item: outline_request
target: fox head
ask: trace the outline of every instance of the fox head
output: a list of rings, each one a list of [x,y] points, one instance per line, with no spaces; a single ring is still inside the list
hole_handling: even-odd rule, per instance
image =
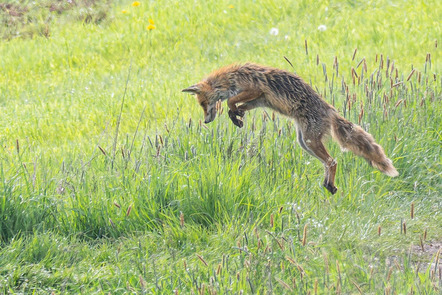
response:
[[[206,124],[211,122],[215,119],[217,112],[217,106],[216,108],[218,102],[229,98],[229,97],[233,96],[231,92],[225,85],[225,83],[221,84],[217,84],[212,81],[205,80],[182,90],[182,92],[188,93],[192,95],[196,95],[198,101],[204,112],[205,120]]]

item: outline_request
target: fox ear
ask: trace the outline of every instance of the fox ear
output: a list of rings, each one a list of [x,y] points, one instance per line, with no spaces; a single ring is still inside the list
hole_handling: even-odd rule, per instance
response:
[[[186,92],[193,95],[200,93],[200,86],[198,84],[194,84],[196,85],[193,85],[187,88],[182,90],[182,92]]]

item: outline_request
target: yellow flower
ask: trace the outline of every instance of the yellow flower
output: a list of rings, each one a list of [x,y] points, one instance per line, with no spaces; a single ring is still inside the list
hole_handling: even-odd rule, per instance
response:
[[[234,7],[234,5],[229,5],[228,8],[233,9]]]
[[[140,2],[138,1],[134,1],[132,4],[132,6],[136,7],[140,5]]]
[[[155,25],[151,24],[150,24],[145,28],[148,30],[152,30],[156,28]]]
[[[151,19],[148,20],[148,21],[150,25],[154,25],[155,24],[153,20]]]
[[[123,14],[127,14],[129,12],[127,10],[123,10],[121,11]]]

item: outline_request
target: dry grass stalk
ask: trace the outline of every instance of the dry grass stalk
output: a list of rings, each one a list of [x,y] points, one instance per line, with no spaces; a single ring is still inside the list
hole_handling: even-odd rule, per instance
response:
[[[206,266],[208,266],[208,264],[204,259],[203,257],[198,254],[196,254],[200,261]]]
[[[115,228],[115,224],[113,222],[111,218],[109,218],[109,221],[112,227]]]
[[[414,202],[411,203],[410,216],[412,220],[414,217]]]
[[[351,281],[353,284],[357,289],[360,294],[364,294],[363,293],[360,287],[355,281],[351,280]]]
[[[365,63],[365,56],[363,59],[362,58],[358,64],[357,63],[356,70],[364,61]]]
[[[435,273],[437,271],[437,267],[439,262],[439,258],[442,248],[440,248],[437,253],[435,259],[434,269]]]
[[[361,108],[358,118],[358,124],[361,125],[361,121],[364,114],[364,109],[362,104],[361,103]]]
[[[404,83],[401,81],[399,82],[398,82],[392,85],[391,88],[394,88]]]
[[[389,295],[390,293],[390,289],[391,289],[390,285],[387,285],[384,291],[384,293],[385,295]]]
[[[307,237],[307,230],[308,224],[305,224],[303,231],[302,245],[304,246],[306,245]]]
[[[355,48],[352,58],[352,62],[353,61],[355,57],[357,52],[357,48]]]
[[[401,271],[401,268],[397,260],[398,259],[394,259],[394,263],[398,271]]]
[[[132,205],[130,205],[127,210],[126,212],[126,216],[127,218],[130,214],[132,209]]]
[[[106,156],[106,152],[104,150],[101,146],[98,146],[98,147],[102,153],[102,154]],[[17,142],[17,151],[18,149],[18,140]]]
[[[286,259],[287,260],[291,263],[295,265],[297,265],[297,262],[296,264],[295,260],[288,256],[285,257]]]
[[[408,82],[412,76],[415,72],[415,69],[413,69],[408,76],[406,80]]]
[[[386,76],[388,79],[389,74],[390,60],[387,56],[386,72]]]
[[[352,68],[351,72],[352,76],[353,85],[355,85],[355,71],[353,67]]]
[[[390,280],[393,269],[393,267],[390,267],[387,275],[386,281],[388,282]]]
[[[276,281],[280,284],[281,284],[282,287],[290,291],[291,292],[293,292],[293,289],[286,283],[282,280],[278,278],[275,277]]]
[[[393,74],[394,68],[394,62],[393,60],[391,67],[390,76],[394,75]]]
[[[329,272],[329,263],[328,258],[326,252],[323,252],[323,258],[324,262],[325,270],[328,275]]]
[[[139,277],[139,282],[142,288],[145,289],[146,285],[146,283],[144,279],[143,279],[141,275]]]

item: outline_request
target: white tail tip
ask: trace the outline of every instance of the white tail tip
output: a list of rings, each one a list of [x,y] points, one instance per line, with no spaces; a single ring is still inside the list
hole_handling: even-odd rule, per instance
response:
[[[395,177],[399,175],[398,171],[393,167],[390,168],[386,171],[384,171],[385,174],[391,177]]]

